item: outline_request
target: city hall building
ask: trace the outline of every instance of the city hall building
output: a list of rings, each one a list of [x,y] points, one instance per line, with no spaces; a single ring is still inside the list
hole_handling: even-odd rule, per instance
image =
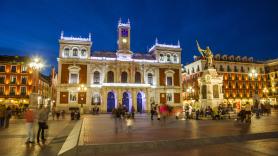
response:
[[[60,47],[59,51],[58,66],[57,101],[56,105],[57,109],[69,110],[72,108],[83,108],[85,112],[89,112],[93,107],[99,107],[101,112],[110,112],[120,104],[126,107],[130,112],[132,105],[139,112],[145,112],[151,110],[151,104],[168,104],[173,106],[177,106],[181,104],[181,49],[179,43],[176,45],[170,45],[155,43],[146,53],[134,53],[130,47],[131,43],[130,37],[131,33],[130,22],[123,23],[119,20],[118,27],[118,40],[117,38],[118,49],[114,51],[93,51],[93,41],[90,34],[88,38],[65,37],[62,32],[59,42]]]

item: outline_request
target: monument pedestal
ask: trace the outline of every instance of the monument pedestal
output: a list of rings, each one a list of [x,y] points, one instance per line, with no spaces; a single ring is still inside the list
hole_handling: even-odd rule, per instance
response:
[[[218,107],[220,103],[221,105],[223,102],[223,93],[222,89],[223,83],[223,76],[218,74],[216,70],[217,69],[215,69],[211,67],[203,71],[203,72],[202,76],[198,78],[198,83],[200,87],[199,99],[201,107],[204,108],[205,108],[208,106],[210,106],[211,108]]]

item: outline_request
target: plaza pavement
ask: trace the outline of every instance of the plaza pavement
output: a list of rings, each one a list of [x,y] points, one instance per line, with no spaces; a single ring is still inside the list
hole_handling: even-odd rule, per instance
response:
[[[132,153],[136,155],[167,155],[171,154],[178,155],[182,155],[185,153],[191,153],[193,155],[201,155],[206,153],[201,149],[206,149],[211,153],[208,155],[215,155],[223,149],[222,153],[225,152],[232,154],[239,154],[243,155],[247,154],[266,155],[278,155],[278,148],[272,148],[278,145],[278,112],[274,112],[269,116],[262,116],[259,120],[253,115],[251,124],[244,124],[234,121],[234,119],[228,120],[177,120],[173,117],[166,120],[165,124],[160,120],[150,120],[149,116],[143,115],[136,115],[133,128],[130,133],[127,132],[127,128],[125,125],[125,121],[116,121],[108,115],[90,116],[86,116],[83,121],[82,129],[80,134],[79,145],[77,149],[77,155],[114,155],[117,153],[123,155]],[[267,147],[261,151],[246,153],[243,148],[255,150],[261,145]],[[214,150],[208,150],[209,149],[216,149]]]
[[[49,155],[47,156],[57,155],[57,154],[65,140],[68,134],[74,125],[76,121],[70,121],[69,117],[67,115],[66,119],[61,120],[53,120],[50,118],[48,122],[49,128],[45,144],[36,144],[38,143],[32,144],[25,144],[26,138],[26,130],[25,121],[22,119],[11,119],[9,128],[4,128],[6,129],[1,128],[0,131],[0,156],[28,156]],[[35,123],[35,135],[38,127]]]
[[[200,155],[243,155],[278,155],[278,112],[274,112],[269,116],[264,116],[258,119],[253,116],[251,125],[238,123],[233,120],[177,120],[173,117],[166,120],[165,124],[160,120],[150,120],[150,116],[145,114],[136,114],[134,125],[130,133],[127,132],[125,121],[116,121],[108,114],[94,115],[84,115],[80,122],[72,121],[68,118],[64,120],[55,121],[49,120],[49,130],[46,144],[25,145],[26,133],[24,120],[18,119],[12,120],[9,129],[0,129],[0,156],[33,156],[37,155],[48,156],[57,155],[61,148],[66,144],[70,134],[76,135],[78,145],[75,149],[63,155],[80,155],[84,156],[91,155],[108,156],[121,155],[125,156],[129,155],[142,156],[162,156],[175,155],[179,156],[186,155],[191,155],[195,156]]]

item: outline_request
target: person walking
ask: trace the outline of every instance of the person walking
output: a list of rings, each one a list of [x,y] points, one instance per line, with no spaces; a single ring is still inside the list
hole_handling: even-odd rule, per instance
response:
[[[12,111],[10,107],[7,107],[6,111],[5,112],[5,128],[8,128],[9,127],[9,123],[10,119],[12,116]]]
[[[46,123],[48,119],[48,112],[46,108],[41,108],[38,113],[38,124],[39,126],[37,136],[37,143],[40,143],[40,137],[43,142],[46,140],[44,134],[44,130],[47,129],[48,129],[47,123]]]
[[[60,110],[56,111],[56,119],[59,120],[60,115],[60,111],[58,111]]]
[[[25,116],[26,125],[27,129],[27,136],[26,143],[34,143],[34,128],[35,114],[32,109],[27,108],[27,109],[24,116]]]
[[[131,111],[131,116],[133,120],[135,116],[135,109],[133,105],[132,104]]]
[[[0,128],[3,128],[5,123],[5,106],[1,105],[0,106]]]
[[[249,102],[247,102],[245,106],[246,122],[249,123],[251,122],[251,106]]]
[[[155,108],[153,106],[151,109],[151,120],[153,120],[153,117],[155,113]]]
[[[130,133],[133,125],[133,118],[129,115],[127,115],[126,124],[127,128],[127,132]]]

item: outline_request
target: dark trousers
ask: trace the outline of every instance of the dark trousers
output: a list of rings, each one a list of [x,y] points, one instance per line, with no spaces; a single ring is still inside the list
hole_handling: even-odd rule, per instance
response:
[[[5,122],[5,118],[3,117],[1,117],[0,120],[0,128],[4,127]]]
[[[41,141],[40,140],[39,138],[40,138],[41,135],[41,139],[44,140],[45,140],[44,135],[44,128],[46,124],[45,122],[39,122],[38,124],[39,126],[37,136],[37,142]]]

